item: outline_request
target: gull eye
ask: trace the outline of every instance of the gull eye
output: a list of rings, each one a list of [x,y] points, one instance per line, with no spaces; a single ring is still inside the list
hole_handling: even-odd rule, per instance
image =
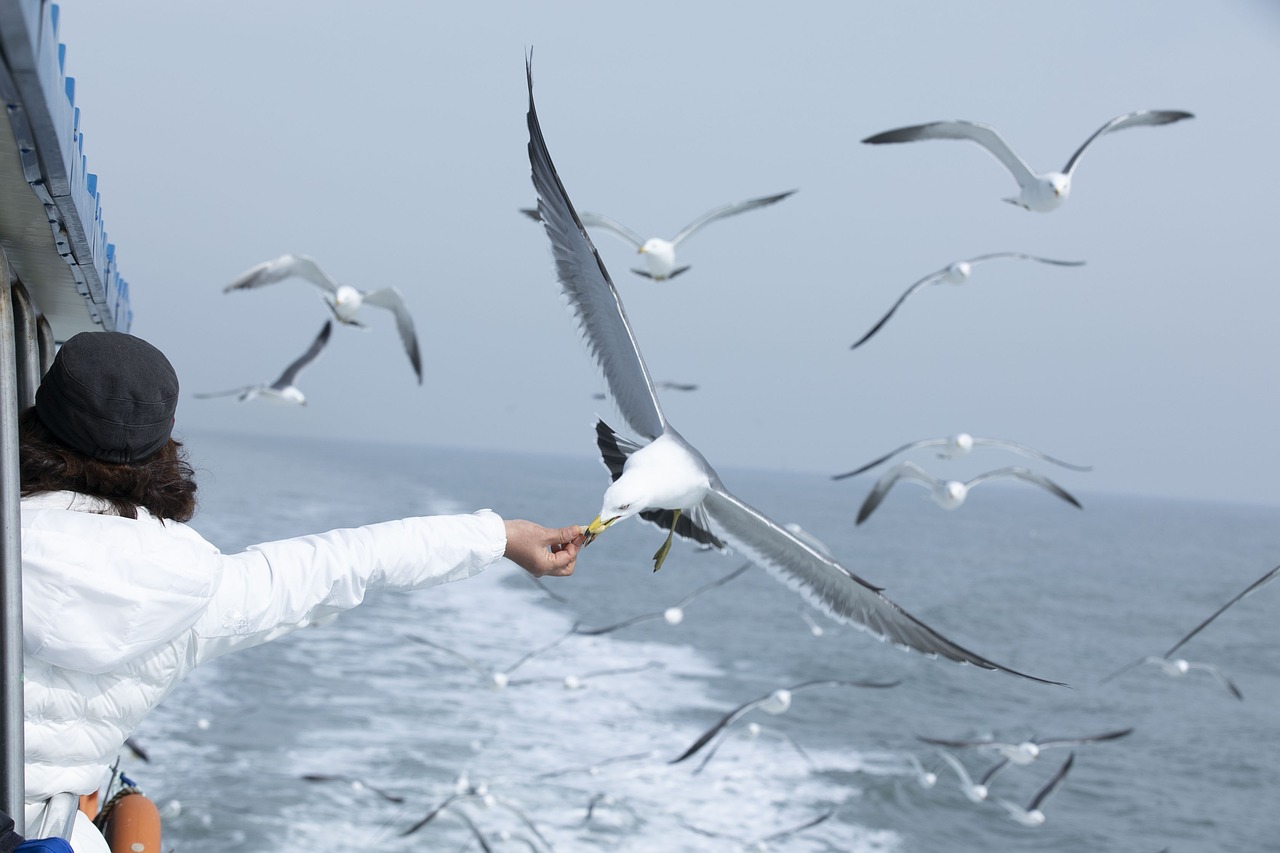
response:
[[[618,506],[618,510],[624,510],[624,511],[629,509],[631,505],[630,503],[625,503]]]

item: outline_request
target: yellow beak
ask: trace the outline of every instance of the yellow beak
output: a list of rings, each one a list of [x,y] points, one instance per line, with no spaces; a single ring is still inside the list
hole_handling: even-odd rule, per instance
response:
[[[608,520],[604,520],[598,515],[585,529],[583,547],[589,544],[609,527],[613,522],[617,520],[616,516]]]

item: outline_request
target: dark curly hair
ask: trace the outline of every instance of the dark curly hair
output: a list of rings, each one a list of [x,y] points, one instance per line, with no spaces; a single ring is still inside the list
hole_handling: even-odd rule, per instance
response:
[[[51,433],[31,406],[19,415],[20,467],[21,493],[23,497],[46,492],[70,491],[101,498],[109,502],[119,516],[136,519],[139,506],[158,518],[186,522],[193,517],[197,505],[195,476],[180,442],[171,438],[162,448],[150,456],[135,463],[112,463],[97,460],[62,443]]]

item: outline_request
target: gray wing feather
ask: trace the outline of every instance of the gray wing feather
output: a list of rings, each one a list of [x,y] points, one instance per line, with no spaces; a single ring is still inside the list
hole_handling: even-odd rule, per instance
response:
[[[970,663],[985,669],[1003,671],[1038,681],[1045,680],[1011,670],[969,651],[942,636],[880,593],[878,589],[834,561],[827,558],[758,511],[723,490],[709,491],[703,505],[719,532],[737,548],[819,608],[837,620],[863,629],[879,637],[930,656],[942,656],[954,661]]]
[[[934,139],[968,140],[981,145],[1007,168],[1022,187],[1036,180],[1035,172],[1008,144],[992,126],[975,122],[956,120],[935,122],[882,132],[862,140],[869,144],[882,144]]]
[[[320,332],[305,353],[290,364],[271,386],[278,390],[283,389],[293,384],[301,370],[310,364],[320,353],[327,343],[331,332],[332,321],[326,321]]]
[[[949,442],[946,438],[928,439],[907,443],[893,450],[854,470],[833,476],[837,480],[855,476],[881,464],[894,456],[907,451],[924,447],[942,445]]]
[[[1016,466],[998,469],[981,474],[968,481],[967,485],[972,485],[987,480],[1002,477],[1014,477],[1040,486],[1065,501],[1078,508],[1082,508],[1078,500],[1064,489],[1048,478],[1028,469]]]
[[[969,264],[973,264],[989,260],[1007,258],[1029,260],[1049,264],[1064,266],[1079,266],[1084,265],[1086,261],[1073,261],[1052,259],[1024,253],[1014,252],[998,252],[981,255],[966,260]]]
[[[414,323],[400,290],[394,287],[389,287],[363,293],[363,302],[391,310],[395,317],[398,332],[420,385],[422,382],[422,369],[420,352]]]
[[[761,207],[773,204],[795,193],[796,189],[782,193],[724,205],[713,209],[702,215],[686,226],[671,239],[671,244],[676,245],[702,227],[716,220],[735,215]]]
[[[584,211],[579,214],[581,223],[586,227],[599,227],[610,231],[623,239],[638,249],[642,247],[646,241],[633,231],[615,220],[609,218],[599,214]]]
[[[316,285],[330,293],[336,293],[339,284],[324,272],[313,259],[305,255],[286,254],[271,260],[261,263],[243,273],[224,288],[224,292],[261,287],[293,277],[299,277]]]
[[[1192,113],[1181,111],[1155,110],[1140,110],[1113,118],[1096,131],[1075,151],[1062,170],[1066,174],[1070,176],[1084,152],[1092,143],[1104,134],[1135,126],[1150,126],[1167,124],[1194,117]]]
[[[1277,566],[1255,581],[1219,608],[1187,634],[1165,653],[1164,657],[1169,659],[1178,649],[1211,623],[1226,610],[1234,604],[1274,579],[1280,572],[1280,566]]]
[[[896,466],[888,472],[875,484],[860,508],[855,524],[861,524],[880,504],[894,485],[901,479],[906,479],[918,482],[932,489],[940,481],[912,462],[903,462]]]
[[[529,95],[527,121],[530,137],[528,147],[533,181],[539,200],[539,212],[552,246],[558,278],[592,354],[603,373],[618,409],[634,432],[651,440],[662,434],[666,424],[650,375],[645,365],[618,293],[571,203],[554,167],[538,121],[533,96],[531,64],[526,66]]]
[[[941,270],[930,274],[914,283],[906,290],[876,324],[871,327],[859,340],[852,345],[850,349],[856,349],[871,338],[880,328],[884,326],[903,303],[911,296],[924,287],[933,283],[941,277],[945,270]]]
[[[1030,457],[1037,458],[1073,470],[1085,472],[1093,470],[1091,466],[1076,465],[1046,454],[1031,447],[1020,443],[999,439],[973,438],[974,445],[997,447],[1002,447]]]

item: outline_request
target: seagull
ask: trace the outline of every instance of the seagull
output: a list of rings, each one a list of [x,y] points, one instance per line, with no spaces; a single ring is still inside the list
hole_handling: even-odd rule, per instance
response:
[[[1007,258],[1020,259],[1061,266],[1083,266],[1085,261],[1071,261],[1051,259],[1017,252],[999,252],[979,256],[955,262],[922,278],[910,286],[879,321],[856,342],[850,348],[856,349],[875,335],[906,300],[921,289],[931,285],[944,283],[958,285],[970,279],[973,265],[990,260]]]
[[[601,420],[597,424],[597,443],[615,481],[605,492],[599,516],[588,526],[584,540],[591,542],[616,521],[636,515],[666,527],[671,532],[654,556],[655,572],[663,564],[675,533],[723,549],[726,544],[707,528],[712,519],[726,540],[837,619],[860,626],[877,635],[929,655],[940,655],[986,668],[1013,672],[951,642],[883,596],[877,589],[730,493],[705,458],[667,422],[617,291],[573,207],[548,152],[534,105],[531,63],[527,61],[529,153],[541,220],[551,241],[558,279],[613,397],[629,426],[649,441],[643,447],[619,436]]]
[[[646,240],[630,229],[614,220],[599,214],[583,211],[578,215],[582,226],[603,228],[617,235],[637,249],[638,253],[645,255],[648,270],[632,269],[632,273],[657,281],[669,280],[688,270],[690,266],[677,266],[675,254],[676,247],[700,228],[714,221],[778,202],[793,194],[796,190],[724,205],[710,210],[687,225],[670,240],[654,237]],[[520,211],[531,218],[541,222],[540,210],[527,208]]]
[[[331,330],[331,321],[327,321],[307,351],[288,366],[280,376],[270,385],[248,386],[223,392],[197,393],[195,397],[202,399],[224,396],[237,395],[240,402],[259,397],[270,401],[306,405],[305,395],[295,384],[298,374],[313,361],[317,358],[328,342]]]
[[[927,770],[917,756],[913,753],[907,753],[907,759],[912,769],[917,781],[922,788],[929,789],[933,788],[936,784],[938,778],[937,773],[933,770]]]
[[[1175,652],[1229,608],[1236,603],[1271,581],[1280,573],[1279,565],[1263,575],[1223,605],[1184,636],[1160,657],[1148,656],[1131,663],[1102,679],[1104,683],[1139,665],[1152,664],[1159,666],[1164,674],[1171,677],[1186,675],[1190,671],[1205,671],[1217,678],[1237,699],[1244,700],[1240,690],[1220,669],[1210,664],[1191,662],[1185,659],[1172,657]]]
[[[902,462],[895,466],[876,483],[860,508],[856,521],[858,525],[862,524],[879,505],[895,483],[902,479],[921,483],[928,487],[935,502],[944,509],[953,510],[964,504],[970,487],[987,480],[1005,477],[1013,477],[1039,485],[1077,508],[1081,508],[1079,501],[1051,480],[1026,468],[1013,466],[986,472],[963,482],[956,480],[942,480],[933,476],[919,466],[911,462]]]
[[[1037,173],[1018,155],[1009,146],[994,128],[984,124],[963,120],[935,122],[886,131],[861,140],[869,145],[932,139],[949,139],[968,140],[983,146],[1010,171],[1020,187],[1019,196],[1003,200],[1031,211],[1050,212],[1064,204],[1070,194],[1073,172],[1086,149],[1102,135],[1131,127],[1163,125],[1194,117],[1191,112],[1167,110],[1140,110],[1113,118],[1096,131],[1077,149],[1060,172]]]
[[[367,790],[371,791],[389,802],[400,804],[404,802],[404,798],[398,795],[391,794],[360,779],[342,775],[314,773],[303,774],[302,778],[307,781],[320,782],[336,781],[348,783],[355,791]]]
[[[816,770],[817,766],[813,760],[797,741],[783,731],[774,732],[765,729],[756,722],[751,722],[745,728],[745,736],[751,740],[756,740],[765,732],[785,740],[802,759],[811,770]],[[694,775],[701,773],[716,754],[721,746],[727,742],[729,738],[721,738],[707,749],[701,762],[693,772]]]
[[[959,779],[961,791],[968,800],[975,803],[985,802],[989,794],[988,784],[999,768],[1004,765],[1004,761],[998,763],[988,770],[978,782],[974,783],[963,764],[952,754],[944,750],[939,750],[940,756],[952,767]]]
[[[660,619],[673,626],[681,623],[684,618],[684,609],[691,601],[707,591],[721,586],[733,580],[751,568],[753,564],[749,562],[723,577],[699,587],[687,595],[674,605],[659,612],[644,614],[607,626],[598,628],[585,628],[575,627],[573,632],[587,636],[596,636],[606,634],[638,623]]]
[[[1071,753],[1060,768],[1036,794],[1025,809],[1007,800],[998,798],[997,802],[1002,805],[1013,819],[1025,826],[1032,827],[1037,827],[1045,823],[1046,817],[1040,808],[1045,799],[1059,786],[1072,766],[1075,753]]]
[[[1087,736],[1048,739],[1034,738],[1018,742],[1003,742],[990,739],[976,740],[948,740],[918,736],[921,741],[935,746],[951,748],[978,748],[995,750],[1001,757],[1001,761],[988,770],[979,783],[986,787],[995,775],[1011,763],[1020,766],[1029,765],[1039,757],[1044,749],[1115,740],[1131,734],[1133,727]],[[944,758],[949,754],[943,752]]]
[[[484,849],[488,849],[481,834],[475,826],[460,809],[454,808],[455,804],[471,800],[479,800],[484,807],[489,808],[497,805],[514,814],[547,848],[551,846],[526,813],[512,803],[494,795],[482,786],[475,788],[469,788],[449,796],[424,817],[407,829],[400,833],[400,837],[405,837],[417,831],[429,823],[446,810],[464,819],[472,829],[474,834],[479,840]]]
[[[501,690],[511,683],[511,674],[530,659],[557,646],[576,632],[572,628],[549,643],[526,653],[514,663],[502,670],[494,670],[457,651],[418,635],[405,635],[411,640],[447,653],[457,658],[470,668],[487,679],[494,690]]]
[[[324,301],[341,324],[362,328],[366,328],[356,317],[363,304],[368,304],[390,310],[395,316],[398,333],[420,385],[422,381],[421,359],[414,323],[400,290],[394,286],[365,291],[339,283],[322,270],[313,259],[305,255],[286,254],[257,265],[244,272],[224,288],[224,293],[261,287],[298,276],[324,290]]]
[[[1093,467],[1073,464],[1041,452],[1026,445],[1001,439],[977,438],[968,433],[961,432],[944,438],[923,439],[905,444],[851,471],[835,475],[831,479],[838,480],[856,476],[904,452],[927,447],[941,447],[937,457],[945,459],[953,459],[967,455],[975,446],[996,447],[1010,450],[1022,455],[1043,460],[1076,471],[1091,471]]]
[[[777,831],[754,841],[747,840],[739,836],[721,833],[698,827],[681,820],[682,825],[691,831],[708,837],[730,839],[750,849],[761,851],[767,850],[770,842],[777,841],[818,825],[834,816],[835,810],[831,809],[797,826]]]
[[[707,730],[677,758],[670,760],[669,764],[680,763],[695,754],[710,742],[718,734],[750,711],[758,709],[770,715],[778,715],[786,712],[790,707],[795,693],[819,687],[835,686],[869,688],[888,688],[898,685],[901,681],[887,682],[872,682],[830,679],[823,679],[804,682],[790,687],[776,689],[767,694],[742,704],[726,714],[715,724]]]

